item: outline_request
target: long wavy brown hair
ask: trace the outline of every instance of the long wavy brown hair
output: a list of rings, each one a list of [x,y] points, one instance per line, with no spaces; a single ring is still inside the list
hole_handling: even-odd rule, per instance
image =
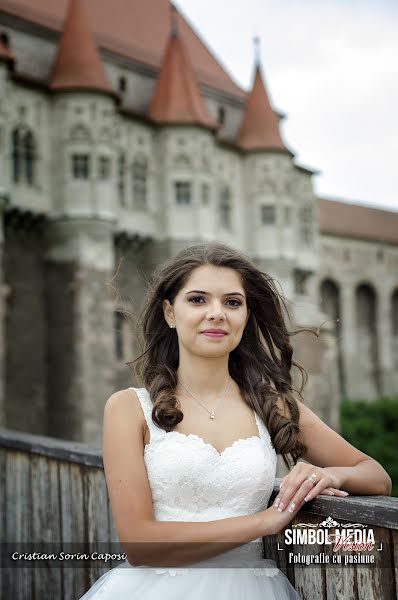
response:
[[[135,360],[125,363],[133,366],[136,376],[148,391],[153,404],[152,416],[153,422],[166,431],[171,431],[183,418],[175,392],[178,380],[179,350],[177,331],[169,327],[164,317],[163,300],[167,298],[172,306],[177,294],[187,281],[193,270],[203,265],[210,265],[232,268],[239,274],[245,292],[250,315],[239,344],[229,355],[229,373],[237,383],[247,404],[254,409],[267,427],[276,453],[281,455],[288,470],[308,449],[299,439],[299,415],[298,402],[304,400],[301,393],[308,379],[307,373],[303,367],[292,359],[293,350],[289,338],[303,331],[309,331],[318,336],[317,332],[307,328],[290,331],[286,328],[283,308],[290,321],[290,317],[283,295],[277,291],[276,281],[256,267],[247,256],[222,243],[210,242],[187,247],[159,267],[148,284],[144,307],[137,323],[143,351]],[[291,375],[292,365],[301,371],[301,390],[294,389]],[[276,403],[279,395],[290,411],[290,416],[282,415]],[[295,397],[295,392],[301,399]]]

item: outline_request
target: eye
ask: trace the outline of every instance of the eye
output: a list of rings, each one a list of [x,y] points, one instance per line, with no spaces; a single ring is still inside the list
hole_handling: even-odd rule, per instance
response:
[[[240,306],[242,304],[239,300],[235,299],[230,299],[229,301],[236,302],[237,304],[232,305],[234,306]]]
[[[193,302],[199,299],[203,299],[203,297],[201,296],[196,296],[198,297],[193,297],[188,300],[190,302],[198,304],[198,302]]]
[[[188,301],[193,303],[196,304],[200,304],[200,302],[196,302],[196,300],[204,299],[204,297],[202,296],[198,296],[194,297],[191,297]],[[235,307],[242,305],[240,304],[242,304],[239,300],[235,299],[230,299],[226,302],[235,302],[236,304],[229,305]]]

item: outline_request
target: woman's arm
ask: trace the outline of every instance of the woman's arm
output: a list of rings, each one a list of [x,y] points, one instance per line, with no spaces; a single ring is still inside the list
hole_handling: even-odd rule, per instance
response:
[[[326,424],[302,402],[298,402],[300,414],[300,430],[299,439],[307,446],[307,450],[303,458],[306,462],[318,467],[322,467],[323,474],[330,479],[326,487],[342,488],[353,494],[380,495],[391,496],[392,482],[390,476],[378,462],[353,446]],[[302,495],[311,499],[323,491],[319,489],[312,491],[310,483],[304,483],[302,478],[308,476],[307,469],[303,468],[305,464],[299,462],[285,478],[286,482],[277,499],[286,507],[292,500],[300,485],[304,485],[303,494],[297,493],[294,501],[300,501]],[[282,414],[289,417],[290,414],[283,400],[279,397],[278,406]],[[321,473],[317,473],[319,482]]]
[[[166,567],[187,565],[213,557],[273,532],[269,523],[270,513],[268,508],[268,515],[263,511],[248,515],[203,522],[194,522],[144,521],[136,522],[129,538],[135,542],[120,540],[131,564]]]
[[[392,481],[382,466],[372,458],[368,458],[361,461],[355,465],[350,467],[328,467],[324,469],[334,475],[338,484],[336,487],[341,488],[347,491],[351,494],[370,495],[391,495],[392,487]]]

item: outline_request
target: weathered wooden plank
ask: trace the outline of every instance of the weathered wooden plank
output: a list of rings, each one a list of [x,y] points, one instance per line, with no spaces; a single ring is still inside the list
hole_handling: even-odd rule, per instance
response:
[[[355,566],[345,566],[341,563],[333,564],[333,556],[338,555],[344,555],[344,553],[341,549],[336,552],[333,552],[333,544],[324,544],[325,551],[325,555],[329,557],[330,563],[325,567],[326,571],[326,594],[325,599],[330,600],[345,600],[348,598],[351,600],[358,600],[356,576]],[[331,530],[331,535],[335,533],[335,530]]]
[[[326,594],[325,599],[330,600],[345,600],[348,598],[351,600],[358,600],[355,574],[355,570],[356,569],[337,565],[335,566],[326,566]]]
[[[392,546],[392,556],[393,564],[391,567],[392,573],[395,577],[395,597],[398,598],[398,531],[394,530],[390,530],[390,539]]]
[[[0,542],[6,542],[6,496],[5,492],[6,488],[6,471],[7,451],[0,447],[0,491],[1,489],[0,498]]]
[[[7,451],[1,448],[0,449],[0,484],[1,488],[0,499],[0,541],[4,543],[8,541],[8,532],[6,524],[8,519],[7,510],[8,510],[7,501],[7,475],[6,471],[7,467]],[[1,571],[0,584],[0,598],[8,598],[12,589],[12,581],[13,573],[11,569],[3,567]],[[3,557],[6,561],[6,556],[1,555],[2,561],[1,568],[3,565]]]
[[[14,504],[16,528],[15,536],[17,541],[23,543],[23,548],[32,540],[31,519],[31,514],[32,510],[31,503],[30,476],[30,457],[25,453],[13,452],[14,468],[14,473],[16,484],[16,501]],[[15,569],[17,572],[17,581],[16,598],[23,600],[30,597],[33,586],[34,568],[28,565],[23,567],[16,565]]]
[[[87,466],[80,466],[73,464],[69,464],[70,484],[70,499],[72,510],[71,516],[72,534],[69,540],[73,542],[73,547],[77,547],[80,552],[86,539],[85,523],[86,519],[86,509],[84,493],[84,480],[87,470]],[[71,593],[71,600],[75,600],[83,595],[84,591],[89,588],[89,580],[86,566],[74,566],[73,569],[69,569],[73,574],[73,587]]]
[[[0,428],[0,447],[23,451],[30,453],[48,457],[67,462],[71,462],[88,466],[103,468],[102,451],[100,448],[95,448],[87,444],[65,440],[2,428]]]
[[[6,509],[5,538],[7,542],[13,544],[18,542],[17,531],[18,533],[18,528],[16,520],[17,518],[15,507],[17,496],[17,481],[14,474],[15,462],[15,452],[8,452],[6,457],[5,466],[5,503]],[[11,590],[13,595],[17,598],[18,590],[18,569],[12,567],[8,569],[7,593],[9,594]]]
[[[33,454],[31,457],[31,470],[30,474],[31,478],[32,516],[32,541],[36,541],[41,542],[42,550],[51,540],[51,533],[47,523],[48,505],[48,499],[50,495],[50,484],[47,466],[45,460],[40,456]],[[45,567],[39,567],[34,570],[34,584],[32,596],[34,600],[39,600],[46,597],[48,593],[47,574]]]
[[[389,529],[398,529],[398,499],[393,497],[383,496],[351,496],[344,498],[319,496],[308,503],[305,509],[318,516],[333,515],[333,518],[339,521],[358,522],[371,526],[388,528]]]
[[[49,549],[59,550],[61,545],[61,510],[60,499],[59,476],[58,461],[42,456],[41,460],[46,463],[49,494],[47,501],[48,513],[47,520]],[[56,598],[62,588],[62,575],[63,567],[56,561],[51,561],[48,568],[44,574],[44,569],[40,569],[43,573],[43,577],[48,577],[47,582],[47,594],[51,597]]]
[[[69,552],[71,542],[73,541],[73,529],[72,520],[73,510],[71,488],[72,484],[70,474],[71,463],[65,463],[59,462],[59,474],[60,496],[61,509],[60,520],[62,548],[64,552]],[[62,573],[62,580],[64,592],[64,600],[73,600],[78,596],[74,594],[73,588],[74,580],[74,569],[65,564]]]
[[[358,591],[358,600],[365,600],[395,600],[395,585],[391,557],[390,538],[388,530],[381,528],[373,528],[375,539],[378,544],[383,543],[384,547],[384,551],[374,553],[375,557],[375,564],[369,567],[360,566],[356,566]]]
[[[108,502],[106,484],[103,470],[87,470],[85,481],[85,489],[86,499],[88,540],[94,551],[97,542],[99,551],[109,551],[109,533]],[[89,570],[90,586],[104,573],[109,570],[109,563],[99,562],[97,563],[92,563]]]
[[[325,566],[308,566],[304,564],[296,564],[294,567],[295,587],[302,600],[322,600],[326,597],[325,578]],[[312,546],[302,546],[295,544],[287,547],[287,552],[292,553],[298,557],[299,552],[301,555],[316,554],[324,553],[324,545],[315,544]],[[319,518],[303,509],[297,514],[292,523],[310,523],[319,524]]]

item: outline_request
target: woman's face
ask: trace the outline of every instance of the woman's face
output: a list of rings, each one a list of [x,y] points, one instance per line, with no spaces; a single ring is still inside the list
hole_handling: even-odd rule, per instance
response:
[[[233,268],[204,265],[194,269],[186,283],[178,293],[172,307],[168,300],[164,300],[163,305],[165,318],[169,326],[173,323],[177,332],[179,343],[190,352],[202,356],[222,356],[229,353],[238,346],[248,319],[249,314],[246,301],[246,295],[238,274]],[[213,337],[205,335],[203,331],[209,329],[222,329],[227,333],[223,336]]]

